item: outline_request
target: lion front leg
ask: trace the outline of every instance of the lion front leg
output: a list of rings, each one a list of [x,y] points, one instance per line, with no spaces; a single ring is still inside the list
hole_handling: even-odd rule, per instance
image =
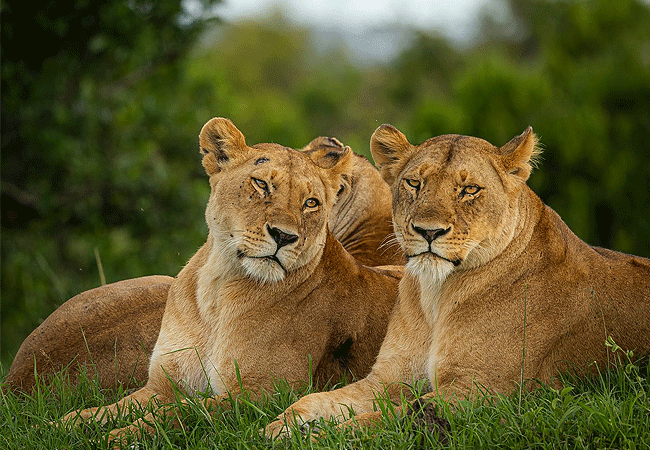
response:
[[[429,393],[401,406],[397,406],[389,412],[404,426],[414,430],[419,429],[424,429],[439,442],[443,444],[448,444],[448,437],[451,427],[450,423],[442,414],[435,400],[439,398],[437,394]],[[337,426],[338,430],[374,429],[380,426],[384,418],[382,411],[374,411],[356,415]]]
[[[93,421],[105,425],[108,421],[116,418],[126,409],[131,405],[137,405],[145,408],[156,396],[157,393],[145,387],[133,393],[110,405],[90,408],[70,412],[61,418],[61,423],[76,426],[89,421]]]
[[[160,422],[161,418],[171,419],[171,428],[179,428],[181,423],[181,417],[178,409],[175,404],[164,405],[154,413],[150,412],[143,417],[137,420],[132,424],[125,427],[113,430],[109,434],[108,441],[110,446],[114,448],[123,448],[126,443],[130,440],[139,440],[145,435],[153,436],[156,432],[156,428],[153,424],[156,422]]]
[[[151,435],[155,434],[156,430],[151,424],[152,417],[144,417],[146,418],[141,418],[132,424],[125,427],[113,430],[109,433],[108,442],[110,447],[117,449],[122,448],[127,444],[129,440],[137,440],[141,438],[144,433]],[[147,416],[151,416],[149,413]]]
[[[141,438],[145,435],[149,435],[153,436],[156,432],[156,428],[153,424],[166,418],[168,426],[172,428],[179,428],[182,426],[183,416],[181,411],[175,403],[163,405],[154,412],[147,413],[145,416],[139,419],[132,424],[125,427],[110,431],[108,442],[114,448],[121,448],[131,440],[137,440]],[[213,419],[218,412],[224,409],[229,409],[231,404],[231,395],[227,394],[223,394],[219,396],[196,400],[207,412]],[[195,401],[183,399],[180,402],[180,406],[189,405]]]
[[[375,401],[383,390],[383,384],[367,378],[333,391],[310,394],[299,400],[278,416],[276,420],[268,425],[264,432],[267,437],[271,438],[286,437],[290,436],[292,428],[305,428],[312,422],[322,418],[326,420],[334,419],[344,420],[350,417],[353,412],[357,414],[374,411]]]
[[[398,418],[399,419],[411,414],[417,409],[420,402],[430,397],[428,393],[422,397],[410,401],[404,405],[394,404],[391,407],[384,410],[378,409],[373,411],[358,413],[346,420],[337,427],[340,429],[345,429],[366,428],[375,427],[381,424],[384,417],[384,411],[390,417]],[[408,399],[407,391],[403,389],[402,393],[404,397]]]

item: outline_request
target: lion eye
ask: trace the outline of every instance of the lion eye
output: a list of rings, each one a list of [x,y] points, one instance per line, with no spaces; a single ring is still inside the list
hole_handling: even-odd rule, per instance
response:
[[[315,198],[308,198],[304,203],[304,207],[307,208],[316,208],[321,203]]]
[[[266,191],[268,190],[268,186],[266,182],[262,180],[255,178],[253,178],[253,182],[260,188]]]
[[[421,184],[419,180],[409,179],[404,179],[404,180],[408,186],[417,190],[419,189]]]
[[[481,189],[479,186],[473,185],[469,185],[471,186],[466,186],[461,190],[460,195],[462,197],[466,195],[474,195],[478,193]]]

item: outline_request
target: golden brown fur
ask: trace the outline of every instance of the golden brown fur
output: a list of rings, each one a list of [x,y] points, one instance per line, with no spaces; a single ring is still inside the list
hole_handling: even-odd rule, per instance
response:
[[[174,278],[166,276],[149,276],[113,283],[83,292],[70,299],[57,309],[24,340],[11,365],[5,381],[7,388],[31,392],[36,382],[35,371],[42,382],[48,382],[65,368],[70,381],[75,383],[81,370],[89,377],[97,377],[101,388],[115,387],[121,383],[126,389],[142,385],[146,378],[149,360],[161,322],[169,287]]]
[[[606,369],[613,358],[604,342],[611,336],[618,345],[639,355],[650,351],[650,260],[587,245],[572,233],[557,214],[547,206],[525,185],[537,154],[535,135],[530,128],[499,149],[479,138],[453,135],[437,136],[417,146],[411,145],[400,131],[386,124],[376,130],[371,140],[372,154],[386,181],[392,185],[394,228],[407,257],[406,271],[399,288],[399,298],[377,361],[367,378],[337,390],[309,395],[295,403],[265,430],[270,437],[285,432],[284,424],[299,416],[298,425],[320,417],[347,418],[350,406],[361,423],[377,420],[378,413],[372,412],[374,395],[385,393],[398,401],[402,384],[426,378],[433,392],[427,397],[475,396],[477,384],[494,392],[510,394],[522,379],[556,384],[558,372],[576,368],[590,374],[595,368]],[[524,337],[525,355],[522,369]]]
[[[173,281],[166,304],[160,331],[151,358],[147,385],[113,405],[72,412],[63,419],[67,422],[88,419],[104,420],[129,403],[147,404],[154,399],[159,404],[174,401],[173,382],[185,393],[208,392],[218,399],[238,394],[240,386],[254,393],[272,389],[273,379],[283,379],[293,386],[308,382],[310,366],[316,386],[340,379],[345,374],[363,376],[369,371],[382,340],[395,299],[401,271],[397,268],[368,268],[357,263],[328,231],[327,221],[341,183],[353,160],[349,149],[339,153],[334,163],[323,169],[302,153],[274,144],[247,145],[241,132],[228,119],[214,118],[203,127],[199,141],[203,155],[203,165],[210,178],[211,193],[205,215],[209,231],[208,239]],[[126,432],[137,434],[141,427],[153,432],[146,419],[111,434],[120,437]]]
[[[84,370],[88,376],[97,376],[102,388],[115,388],[118,384],[127,389],[143,386],[148,377],[148,362],[159,331],[165,303],[172,277],[145,277],[122,281],[81,293],[63,304],[26,338],[16,355],[5,380],[6,385],[12,389],[30,392],[35,384],[35,371],[45,381],[68,366],[70,383],[76,383],[79,371]],[[370,266],[404,264],[403,253],[397,244],[390,244],[392,231],[390,189],[377,170],[366,158],[353,153],[352,165],[342,175],[343,184],[339,188],[336,202],[329,215],[328,225],[332,233],[359,263]],[[322,167],[335,163],[341,152],[348,152],[349,148],[334,138],[318,137],[301,150]]]
[[[391,194],[389,185],[384,181],[376,168],[363,156],[353,153],[353,164],[349,173],[344,176],[344,183],[339,190],[337,201],[331,212],[329,226],[332,233],[359,263],[370,266],[389,265],[403,265],[405,261],[402,250],[394,240],[391,213]],[[349,148],[336,139],[328,137],[318,137],[301,150],[322,166],[330,164],[336,154]]]

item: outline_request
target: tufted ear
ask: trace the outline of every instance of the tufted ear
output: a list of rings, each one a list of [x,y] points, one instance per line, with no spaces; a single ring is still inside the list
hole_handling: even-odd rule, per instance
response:
[[[533,168],[536,167],[541,152],[538,145],[538,139],[530,126],[523,132],[498,149],[500,155],[505,168],[509,174],[520,178],[524,181],[528,179]]]
[[[408,141],[404,134],[391,125],[384,124],[377,128],[371,137],[370,148],[375,164],[380,171],[384,179],[389,185],[393,184],[401,166],[399,163],[413,146]]]
[[[244,136],[241,132],[230,120],[225,118],[214,117],[204,125],[199,136],[199,142],[200,150],[203,155],[202,163],[208,175],[212,175],[221,171],[234,161],[246,155],[248,151]]]

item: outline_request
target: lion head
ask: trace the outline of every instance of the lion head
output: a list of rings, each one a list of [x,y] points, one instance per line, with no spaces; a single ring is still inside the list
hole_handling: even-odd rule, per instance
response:
[[[325,244],[328,218],[340,187],[344,183],[343,174],[350,170],[351,152],[347,149],[337,153],[326,167],[319,166],[307,156],[295,150],[275,144],[260,144],[248,146],[243,135],[229,119],[213,118],[204,125],[199,137],[204,167],[210,178],[211,192],[206,211],[206,218],[217,264],[224,271],[242,275],[264,282],[276,282],[318,258]]]
[[[453,271],[479,266],[492,259],[503,250],[515,232],[518,194],[525,185],[538,154],[537,139],[531,128],[499,148],[480,138],[457,135],[444,135],[432,138],[419,145],[412,145],[400,131],[390,125],[381,125],[371,137],[371,153],[384,178],[391,186],[393,201],[393,224],[396,236],[406,254],[408,271],[416,275],[424,275],[440,282]]]

